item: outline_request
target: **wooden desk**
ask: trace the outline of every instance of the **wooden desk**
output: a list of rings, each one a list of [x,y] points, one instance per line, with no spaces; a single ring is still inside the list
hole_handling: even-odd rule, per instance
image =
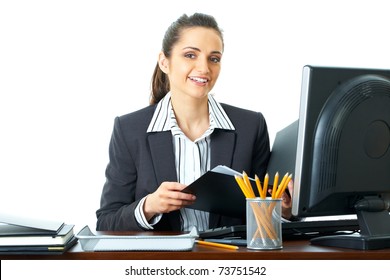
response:
[[[310,245],[309,241],[305,240],[300,240],[296,241],[283,241],[283,249],[271,251],[254,251],[242,247],[238,250],[223,249],[199,245],[195,245],[192,251],[184,252],[136,252],[132,251],[124,252],[84,252],[79,243],[77,244],[67,252],[61,255],[0,255],[0,260],[13,259],[26,259],[53,260],[57,259],[68,260],[160,260],[253,260],[322,260],[326,259],[335,260],[347,259],[350,260],[377,260],[381,259],[390,260],[390,249],[378,250],[356,250],[316,246]]]

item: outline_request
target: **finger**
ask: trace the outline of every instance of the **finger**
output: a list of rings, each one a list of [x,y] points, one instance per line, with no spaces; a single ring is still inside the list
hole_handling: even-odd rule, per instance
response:
[[[192,203],[196,200],[196,196],[192,194],[181,193],[179,192],[171,192],[169,196],[170,199],[180,201],[187,201],[191,203]]]
[[[159,195],[160,204],[170,205],[177,206],[187,205],[192,204],[196,200],[196,196],[192,194],[180,193],[182,192],[174,191],[169,191],[163,193]]]
[[[293,180],[290,180],[288,184],[288,188],[290,192],[291,191],[292,192],[294,187],[294,183]]]
[[[194,200],[190,200],[176,199],[167,199],[166,202],[171,206],[177,207],[181,207],[193,204],[194,202]]]
[[[194,201],[184,200],[170,199],[166,199],[160,203],[160,212],[163,213],[168,213],[172,211],[178,210],[194,203]]]
[[[196,198],[193,194],[182,192],[182,191],[186,186],[186,185],[175,182],[163,182],[157,190],[156,192],[160,198],[172,198],[176,199],[193,200]]]
[[[186,185],[176,182],[165,182],[161,184],[161,187],[167,190],[174,191],[181,191],[187,187]]]
[[[289,182],[287,188],[289,192],[290,196],[291,197],[292,197],[294,188],[294,185],[293,180],[289,180],[291,181]]]

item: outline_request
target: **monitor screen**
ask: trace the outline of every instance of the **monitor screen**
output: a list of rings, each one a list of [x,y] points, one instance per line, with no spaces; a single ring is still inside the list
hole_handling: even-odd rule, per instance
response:
[[[326,239],[325,245],[367,249],[383,247],[390,247],[390,225],[389,206],[390,186],[390,70],[305,66],[303,70],[299,119],[281,131],[277,133],[272,150],[270,166],[276,166],[294,174],[293,215],[301,217],[357,214],[361,233],[351,241]],[[371,241],[374,236],[376,241]]]

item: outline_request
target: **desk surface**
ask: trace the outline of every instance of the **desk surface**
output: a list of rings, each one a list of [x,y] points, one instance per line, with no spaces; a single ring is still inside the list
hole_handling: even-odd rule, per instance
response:
[[[140,252],[133,251],[119,252],[84,252],[79,242],[67,252],[59,255],[0,255],[0,260],[15,259],[38,259],[43,260],[47,259],[80,260],[143,260],[168,260],[172,259],[181,260],[253,260],[257,259],[268,260],[321,260],[326,259],[335,260],[342,259],[355,260],[360,259],[365,260],[374,259],[372,260],[385,259],[390,260],[390,249],[372,250],[357,250],[338,248],[318,246],[311,245],[308,240],[288,240],[283,242],[283,248],[279,250],[265,251],[250,250],[245,247],[241,247],[237,250],[232,250],[199,245],[195,245],[192,251],[178,252],[171,251],[151,252],[144,251]]]

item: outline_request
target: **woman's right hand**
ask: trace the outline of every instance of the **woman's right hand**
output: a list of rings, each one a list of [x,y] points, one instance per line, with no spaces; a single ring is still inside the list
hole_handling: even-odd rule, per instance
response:
[[[181,192],[187,185],[175,182],[163,182],[156,191],[152,193],[147,196],[144,205],[144,214],[147,220],[149,220],[154,216],[158,214],[169,213],[169,212],[183,208],[185,206],[192,204],[196,199],[195,195]]]

